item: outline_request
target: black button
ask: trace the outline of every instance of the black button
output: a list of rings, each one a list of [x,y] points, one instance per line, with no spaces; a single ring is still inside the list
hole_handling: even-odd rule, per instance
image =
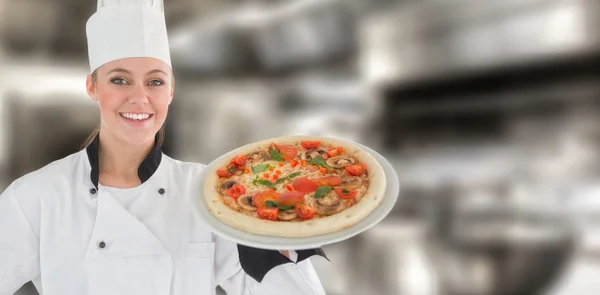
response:
[[[91,188],[93,189],[90,189],[90,193],[92,194],[96,194],[96,192],[97,192],[95,188]]]
[[[163,195],[165,193],[165,189],[163,188],[161,188],[158,190],[159,194]]]
[[[102,242],[99,242],[98,247],[102,249],[104,249],[106,247],[106,243],[104,241],[100,241]]]

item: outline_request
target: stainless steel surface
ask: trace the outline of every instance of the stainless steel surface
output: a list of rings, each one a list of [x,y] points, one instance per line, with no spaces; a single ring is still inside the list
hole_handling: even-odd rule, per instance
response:
[[[572,255],[576,242],[576,238],[571,220],[561,212],[560,195],[560,189],[546,190],[538,190],[524,186],[520,178],[518,184],[522,185],[517,192],[513,187],[503,187],[502,180],[498,184],[481,186],[471,183],[457,189],[451,185],[440,187],[439,194],[431,199],[429,215],[432,232],[431,238],[434,260],[440,262],[439,272],[443,289],[449,294],[543,294],[563,272]]]
[[[535,63],[549,62],[562,57],[597,51],[600,45],[600,39],[595,32],[598,25],[597,19],[600,14],[600,4],[594,0],[546,0],[490,1],[456,0],[452,1],[414,1],[400,2],[395,6],[365,18],[363,27],[362,60],[366,79],[374,84],[406,83],[440,77],[453,76],[495,68],[519,67]]]

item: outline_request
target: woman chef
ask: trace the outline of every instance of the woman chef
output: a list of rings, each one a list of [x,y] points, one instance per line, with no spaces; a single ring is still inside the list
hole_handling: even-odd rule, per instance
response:
[[[0,196],[0,295],[11,295],[30,279],[43,295],[121,294],[202,295],[214,294],[218,284],[229,294],[276,294],[297,295],[325,294],[314,269],[307,258],[315,254],[325,256],[321,249],[284,252],[256,249],[230,243],[213,234],[192,215],[190,201],[204,165],[178,161],[163,154],[160,149],[161,129],[173,96],[173,83],[162,0],[99,0],[98,10],[89,20],[86,27],[91,71],[86,84],[90,97],[98,103],[102,120],[99,129],[86,148],[15,180]]]

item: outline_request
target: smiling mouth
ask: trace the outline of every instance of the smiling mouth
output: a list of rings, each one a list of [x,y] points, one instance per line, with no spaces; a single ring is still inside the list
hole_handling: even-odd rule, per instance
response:
[[[131,120],[142,121],[147,120],[153,116],[153,114],[145,113],[119,113],[121,117]]]

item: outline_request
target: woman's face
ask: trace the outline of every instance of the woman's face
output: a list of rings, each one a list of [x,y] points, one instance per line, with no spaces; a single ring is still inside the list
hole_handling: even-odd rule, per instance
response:
[[[89,74],[86,83],[88,93],[93,100],[98,102],[102,121],[101,131],[117,140],[133,144],[142,144],[152,140],[163,124],[166,118],[169,106],[173,97],[173,83],[172,72],[167,64],[159,60],[151,58],[127,58],[110,62],[98,68],[95,79]]]

